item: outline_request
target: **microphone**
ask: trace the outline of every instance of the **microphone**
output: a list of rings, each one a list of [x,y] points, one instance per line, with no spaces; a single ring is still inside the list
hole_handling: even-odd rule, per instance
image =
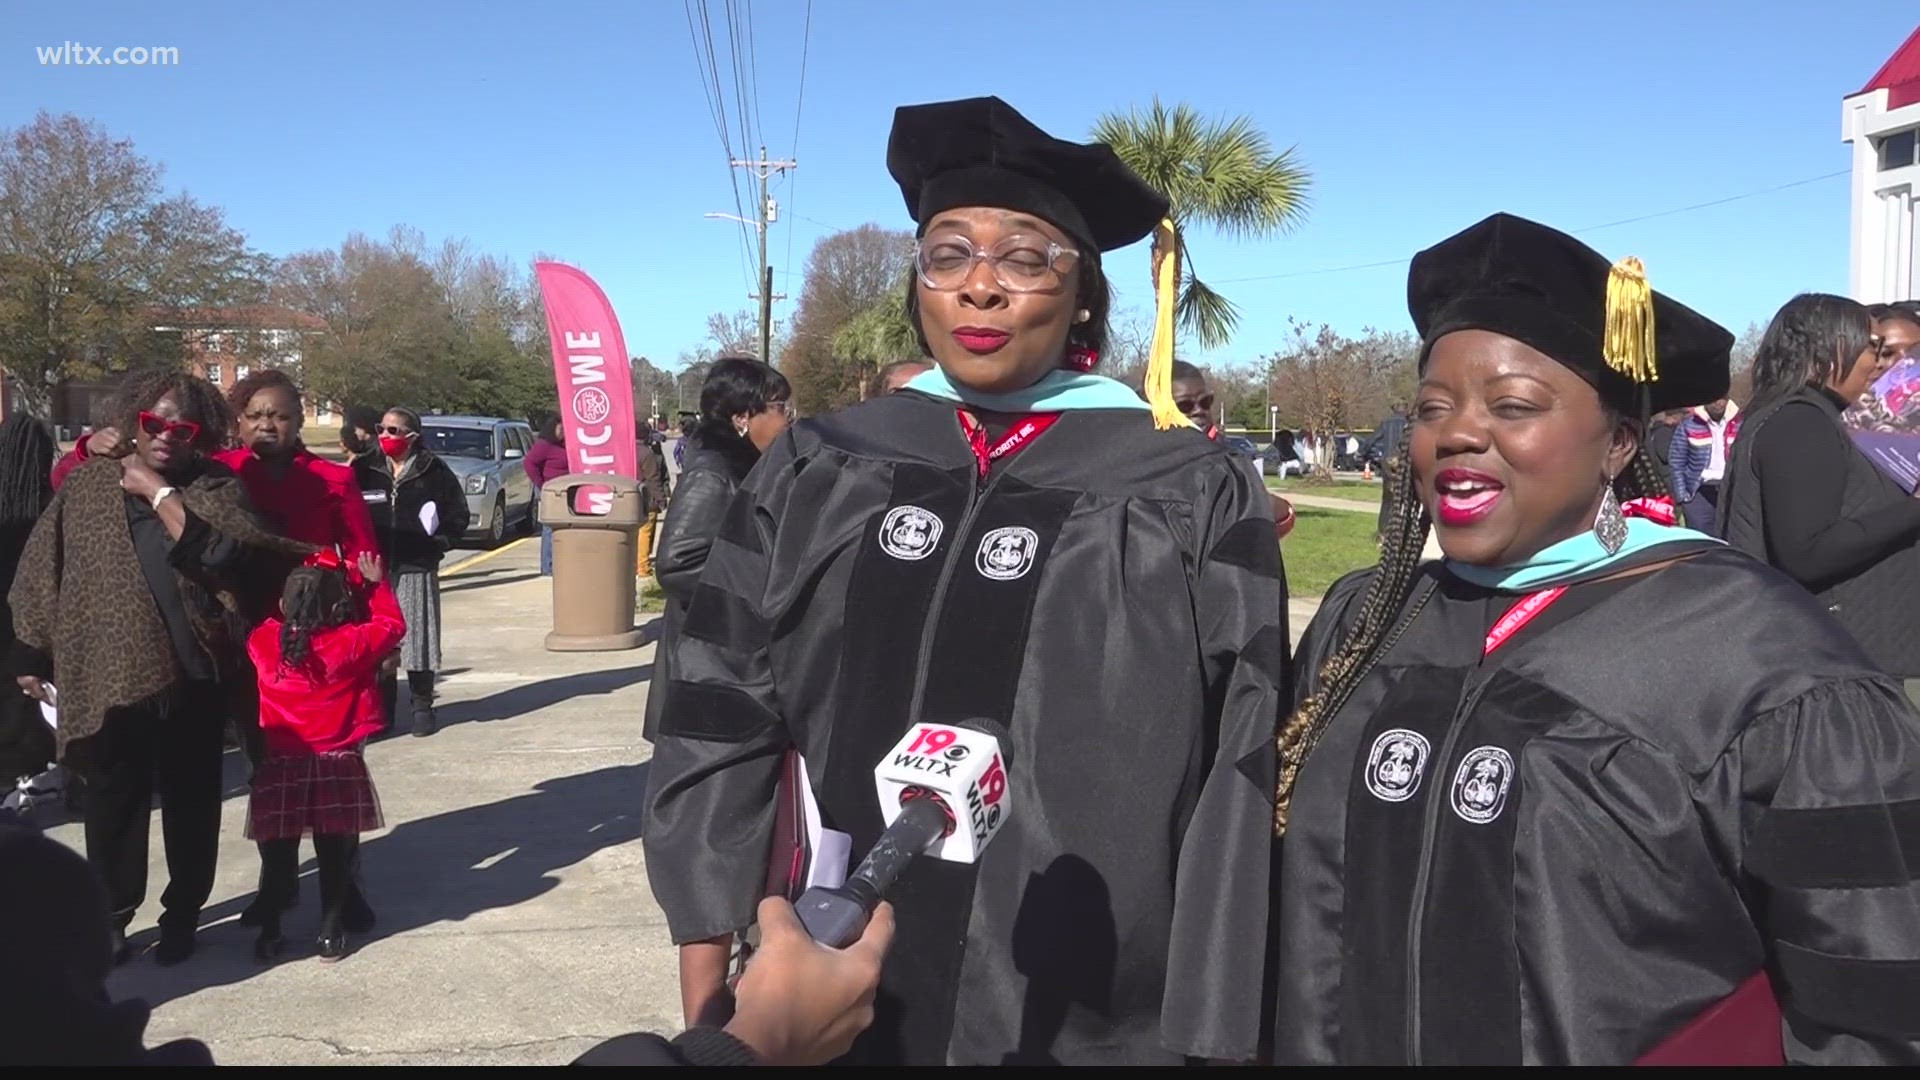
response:
[[[795,904],[797,915],[814,940],[839,949],[857,941],[875,907],[916,854],[954,862],[974,863],[1011,811],[1006,763],[1010,753],[1006,728],[992,720],[976,719],[957,726],[928,723],[917,724],[881,761],[874,773],[886,829],[844,885],[833,888],[810,887]]]

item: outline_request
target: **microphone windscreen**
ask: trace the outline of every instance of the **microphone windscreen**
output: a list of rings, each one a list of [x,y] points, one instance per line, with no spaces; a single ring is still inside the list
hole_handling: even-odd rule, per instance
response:
[[[954,725],[991,736],[995,739],[1004,765],[1011,767],[1014,763],[1010,733],[1004,724],[990,718],[973,718]]]

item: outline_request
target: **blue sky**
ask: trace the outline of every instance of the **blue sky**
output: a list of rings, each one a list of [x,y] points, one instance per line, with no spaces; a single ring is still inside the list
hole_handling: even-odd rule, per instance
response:
[[[1251,117],[1281,145],[1294,144],[1315,176],[1310,216],[1292,236],[1258,242],[1195,238],[1196,267],[1243,308],[1240,334],[1210,361],[1248,361],[1282,342],[1289,317],[1342,328],[1407,328],[1402,259],[1487,214],[1505,209],[1574,230],[1768,189],[1849,168],[1839,109],[1915,26],[1913,0],[1843,0],[1825,5],[1615,0],[1609,4],[1195,1],[1181,6],[1098,0],[930,5],[814,0],[800,87],[805,0],[751,2],[759,129],[774,157],[797,156],[802,166],[774,189],[783,213],[771,243],[777,290],[797,294],[806,252],[822,234],[868,221],[908,224],[883,162],[892,109],[900,104],[996,92],[1055,134],[1081,138],[1102,111],[1162,99]],[[0,34],[0,128],[22,124],[41,108],[89,115],[167,167],[167,183],[221,206],[257,247],[281,255],[404,223],[520,260],[543,250],[586,268],[613,299],[631,351],[668,363],[701,338],[706,313],[750,306],[740,229],[701,215],[736,211],[724,153],[704,94],[684,4],[675,0],[564,0],[495,4],[340,0],[325,6],[181,1],[12,5]],[[1848,204],[1844,176],[1583,235],[1608,255],[1640,254],[1658,286],[1740,331],[1801,289],[1846,291]],[[42,67],[34,47],[71,40],[89,45],[178,46],[179,67]],[[1110,256],[1122,306],[1148,302],[1144,247]],[[732,94],[725,0],[708,0],[722,76]]]

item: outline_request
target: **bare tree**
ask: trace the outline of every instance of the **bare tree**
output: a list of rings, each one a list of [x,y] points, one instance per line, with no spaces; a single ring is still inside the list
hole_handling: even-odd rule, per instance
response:
[[[1409,399],[1413,387],[1419,343],[1408,333],[1384,333],[1367,327],[1359,338],[1347,338],[1323,324],[1311,332],[1306,325],[1290,319],[1291,340],[1286,348],[1268,358],[1274,403],[1279,406],[1279,422],[1288,428],[1303,427],[1321,436],[1322,475],[1331,473],[1333,447],[1326,435],[1366,427],[1383,417],[1394,403]]]
[[[1111,377],[1137,389],[1142,387],[1153,334],[1153,314],[1136,307],[1129,307],[1109,314],[1107,348],[1095,373]]]
[[[912,250],[912,234],[868,224],[827,236],[817,243],[808,259],[800,301],[785,348],[777,351],[782,369],[794,385],[797,406],[807,413],[823,412],[859,401],[860,390],[872,368],[867,360],[840,355],[834,340],[853,321],[883,304],[890,295],[903,296]],[[868,317],[884,321],[885,312]]]
[[[730,314],[721,312],[710,313],[707,320],[707,338],[702,347],[711,354],[709,358],[729,355],[758,357],[760,350],[760,339],[758,315],[752,311],[742,310]]]
[[[401,249],[355,233],[338,250],[302,252],[282,261],[275,279],[275,295],[283,304],[323,317],[328,328],[307,346],[302,365],[306,387],[320,399],[346,404],[423,406],[438,403],[456,388],[459,376],[453,357],[460,330],[442,286],[426,263]]]
[[[129,141],[111,138],[99,124],[69,115],[41,113],[29,125],[0,132],[0,364],[13,378],[29,413],[48,417],[54,391],[64,381],[137,366],[178,362],[183,342],[155,328],[162,312],[258,301],[267,260],[247,247],[243,235],[227,226],[221,212],[183,195],[161,198],[161,168],[137,154]]]

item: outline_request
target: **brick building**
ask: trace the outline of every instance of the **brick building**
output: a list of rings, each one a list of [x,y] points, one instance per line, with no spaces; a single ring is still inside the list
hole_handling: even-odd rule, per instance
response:
[[[298,368],[306,337],[327,327],[325,321],[315,316],[274,305],[254,305],[245,307],[188,309],[155,313],[155,330],[179,335],[187,368],[225,390],[258,366]],[[95,407],[110,392],[114,379],[92,381],[73,380],[58,386],[53,394],[52,420],[62,438],[72,439],[90,426]],[[0,370],[0,420],[20,406],[18,390]],[[329,413],[308,402],[308,419],[324,419]]]

